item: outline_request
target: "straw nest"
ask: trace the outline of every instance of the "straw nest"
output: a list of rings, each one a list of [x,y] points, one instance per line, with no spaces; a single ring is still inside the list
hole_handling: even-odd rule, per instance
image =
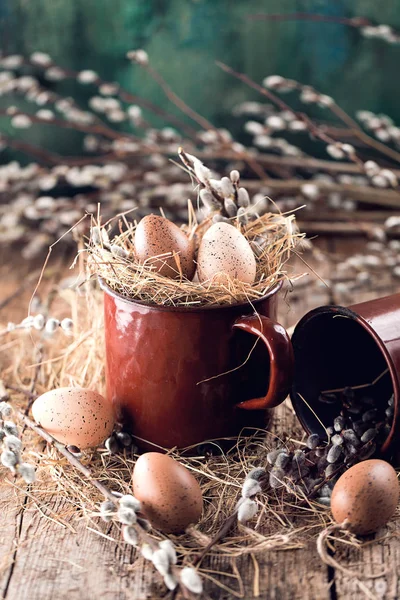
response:
[[[199,306],[232,304],[253,301],[263,297],[288,275],[285,266],[291,255],[305,236],[298,231],[294,215],[267,213],[255,218],[244,225],[235,224],[255,251],[257,267],[255,282],[251,284],[227,277],[223,283],[216,283],[212,280],[202,283],[195,279],[191,281],[183,277],[178,260],[176,266],[177,278],[173,279],[160,275],[150,263],[141,263],[135,258],[134,242],[137,223],[128,221],[123,215],[118,224],[119,234],[110,240],[111,223],[99,227],[99,219],[93,223],[91,237],[87,247],[89,255],[87,263],[91,276],[101,277],[112,290],[129,299],[134,299],[155,305],[194,307]],[[199,224],[193,221],[183,228],[189,238],[194,238],[197,252],[202,237],[213,223],[212,215]],[[171,255],[163,255],[167,260]],[[195,217],[192,209],[191,216]]]

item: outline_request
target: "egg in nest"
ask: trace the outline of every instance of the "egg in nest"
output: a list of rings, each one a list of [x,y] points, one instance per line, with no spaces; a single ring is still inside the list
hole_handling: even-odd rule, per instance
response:
[[[254,283],[256,275],[256,260],[252,249],[247,240],[237,228],[227,223],[214,223],[204,235],[199,246],[198,257],[198,275],[199,281],[203,283],[207,281],[223,284],[227,282],[227,276],[231,279],[236,279],[249,284]]]
[[[140,263],[145,263],[149,266],[152,266],[160,275],[171,278],[180,278],[180,269],[183,276],[190,280],[192,279],[196,268],[194,260],[195,254],[194,241],[187,236],[180,228],[166,218],[151,214],[141,219],[136,229],[134,243],[136,256]]]

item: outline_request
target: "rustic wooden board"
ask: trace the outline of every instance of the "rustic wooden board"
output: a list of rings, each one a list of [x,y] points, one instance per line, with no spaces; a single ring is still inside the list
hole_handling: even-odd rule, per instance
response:
[[[134,549],[118,541],[120,537],[115,527],[100,523],[98,519],[90,521],[80,513],[67,520],[64,516],[68,501],[62,494],[47,498],[41,515],[33,499],[24,488],[16,489],[12,483],[0,483],[0,490],[0,586],[1,598],[9,600],[90,600],[97,598],[108,600],[155,600],[165,596],[165,590],[153,570]],[[228,600],[238,597],[250,600],[360,600],[365,597],[353,579],[325,566],[318,557],[314,539],[310,538],[302,549],[262,552],[255,556],[244,556],[235,562],[213,553],[203,564],[218,581],[219,586],[210,580],[206,582],[205,598]],[[396,534],[397,519],[378,534],[386,538],[360,549],[350,548],[342,543],[334,543],[335,556],[343,566],[356,570],[376,598],[394,599],[400,597],[400,586],[396,569],[400,559],[400,541]],[[293,325],[306,311],[319,304],[329,302],[329,294],[325,289],[311,296],[305,287],[301,297],[289,306],[281,302],[280,319],[286,326]],[[30,265],[19,265],[18,270],[5,266],[0,270],[4,280],[0,301],[11,293],[31,269]],[[275,411],[272,429],[291,431],[295,426],[295,419],[289,405],[284,404]],[[1,322],[10,315],[15,319],[25,311],[29,294],[28,289],[0,313]],[[326,252],[354,250],[353,243],[334,242],[330,240],[321,242],[318,247]],[[329,262],[317,266],[322,277],[329,275]],[[387,569],[385,576],[374,580],[365,579],[370,574],[378,574]],[[214,573],[225,572],[226,576],[219,576]],[[267,522],[262,531],[269,531]]]

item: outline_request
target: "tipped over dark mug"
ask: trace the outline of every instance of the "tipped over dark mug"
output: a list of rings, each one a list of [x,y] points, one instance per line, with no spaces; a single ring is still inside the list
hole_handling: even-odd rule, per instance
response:
[[[383,422],[389,399],[393,397],[393,418],[384,435],[383,441],[378,449],[379,453],[388,457],[399,451],[400,431],[400,416],[399,412],[400,392],[400,293],[354,305],[347,308],[339,306],[322,306],[307,313],[296,326],[292,339],[295,362],[295,372],[291,395],[291,399],[297,415],[304,429],[309,433],[317,433],[324,437],[324,427],[331,426],[340,406],[321,403],[321,392],[351,387],[367,391],[373,406]]]
[[[237,436],[244,428],[263,428],[267,426],[271,409],[281,403],[287,395],[291,386],[293,370],[293,355],[291,342],[284,328],[276,322],[279,283],[264,297],[251,303],[193,308],[151,305],[125,298],[112,290],[101,279],[100,284],[104,292],[107,397],[114,403],[119,418],[132,433],[142,448],[182,448],[195,445],[208,440]]]

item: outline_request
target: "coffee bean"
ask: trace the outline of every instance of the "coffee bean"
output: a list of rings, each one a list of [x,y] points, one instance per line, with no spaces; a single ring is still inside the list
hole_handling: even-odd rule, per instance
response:
[[[320,443],[320,438],[318,434],[314,433],[307,438],[307,440],[306,444],[309,449],[315,449]]]
[[[327,455],[327,459],[328,463],[336,463],[339,459],[342,453],[342,449],[341,446],[333,445],[330,449]]]
[[[369,428],[361,437],[361,441],[362,443],[366,443],[373,440],[376,437],[377,433],[376,429],[374,428]]]

